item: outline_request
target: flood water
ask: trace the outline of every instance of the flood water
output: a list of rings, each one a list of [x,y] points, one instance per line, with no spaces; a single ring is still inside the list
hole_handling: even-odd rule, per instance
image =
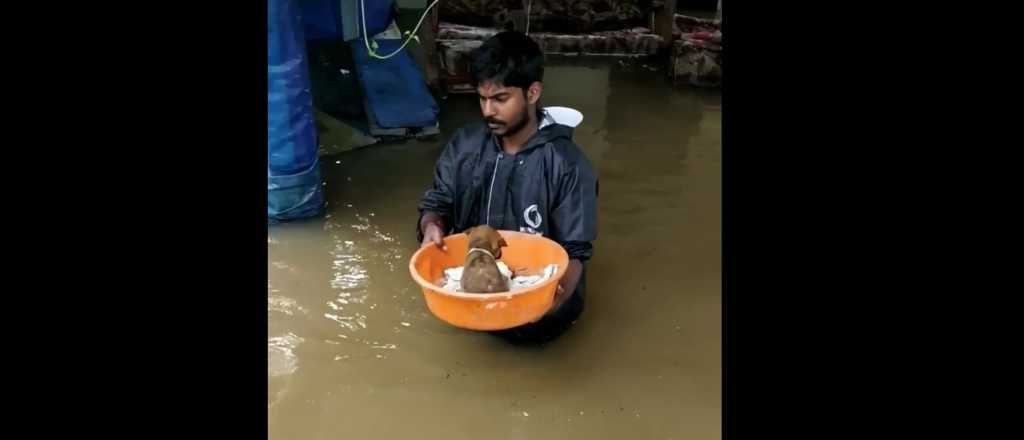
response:
[[[408,271],[409,259],[419,244],[414,240],[418,198],[431,183],[433,164],[453,129],[480,116],[474,96],[453,95],[441,101],[442,135],[437,141],[380,144],[321,159],[329,210],[320,218],[268,228],[268,386],[269,438],[274,440],[355,438],[460,439],[712,439],[721,438],[721,96],[716,92],[672,87],[663,69],[653,71],[642,62],[611,59],[549,59],[542,104],[575,107],[586,116],[574,134],[600,178],[598,237],[588,271],[587,307],[573,329],[544,347],[513,346],[495,337],[451,327],[432,316]]]

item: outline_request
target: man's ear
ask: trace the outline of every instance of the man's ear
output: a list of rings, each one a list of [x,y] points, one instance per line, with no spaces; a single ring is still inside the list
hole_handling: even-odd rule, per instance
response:
[[[534,81],[527,90],[527,100],[529,104],[536,104],[539,100],[542,94],[543,88],[542,83],[538,81]]]

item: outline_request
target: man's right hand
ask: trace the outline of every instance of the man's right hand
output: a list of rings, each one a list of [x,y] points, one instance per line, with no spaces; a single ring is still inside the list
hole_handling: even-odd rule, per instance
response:
[[[447,249],[443,242],[444,232],[441,222],[440,216],[432,212],[429,211],[425,212],[420,224],[423,235],[423,240],[420,247],[433,244],[446,251]]]
[[[439,226],[435,223],[428,223],[425,227],[423,234],[424,238],[421,247],[433,244],[446,251],[447,249],[443,241],[443,232]]]

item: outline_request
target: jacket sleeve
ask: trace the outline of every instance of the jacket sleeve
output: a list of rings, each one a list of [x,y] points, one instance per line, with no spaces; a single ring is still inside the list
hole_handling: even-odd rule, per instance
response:
[[[570,258],[585,261],[591,258],[593,250],[592,243],[597,237],[597,180],[589,163],[583,157],[575,163],[567,167],[560,179],[554,209],[550,212],[551,219],[549,231],[552,239],[560,243],[566,250]]]
[[[424,211],[431,211],[441,215],[446,229],[446,234],[453,228],[454,220],[454,208],[455,188],[454,184],[455,172],[455,145],[458,136],[455,137],[445,147],[435,165],[433,186],[424,193],[420,200],[418,207],[420,215],[416,219],[417,242],[423,241],[423,234],[419,227],[419,223],[422,218]]]

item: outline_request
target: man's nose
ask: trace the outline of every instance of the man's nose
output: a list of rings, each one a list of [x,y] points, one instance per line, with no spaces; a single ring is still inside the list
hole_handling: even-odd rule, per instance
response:
[[[494,117],[497,113],[496,108],[493,103],[489,100],[485,100],[483,107],[483,117]]]

